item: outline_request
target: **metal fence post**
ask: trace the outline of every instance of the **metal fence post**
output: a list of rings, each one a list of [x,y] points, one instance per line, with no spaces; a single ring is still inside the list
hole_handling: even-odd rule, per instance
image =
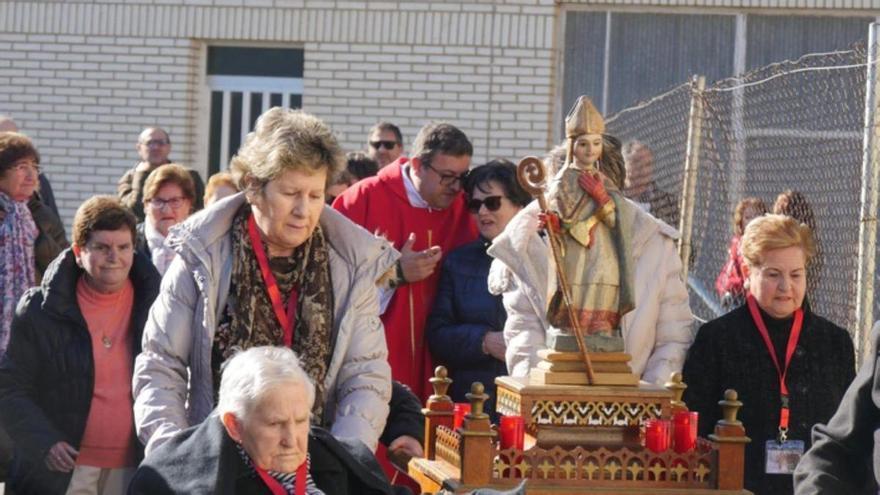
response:
[[[681,214],[679,228],[681,235],[679,246],[679,254],[682,264],[682,280],[687,280],[691,250],[692,238],[693,216],[696,191],[696,182],[699,165],[702,136],[703,112],[703,93],[705,89],[705,76],[694,76],[691,83],[692,89],[692,96],[689,116],[683,192],[680,207]]]
[[[872,23],[869,27],[867,65],[867,81],[865,103],[865,124],[863,142],[862,180],[857,289],[855,338],[856,358],[859,364],[870,352],[870,332],[873,322],[873,312],[878,203],[878,183],[880,183],[880,77],[878,77],[878,55],[880,55],[880,23]]]

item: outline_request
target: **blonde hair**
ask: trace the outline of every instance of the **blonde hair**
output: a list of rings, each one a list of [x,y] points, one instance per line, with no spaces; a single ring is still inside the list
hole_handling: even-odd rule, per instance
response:
[[[209,179],[204,191],[203,201],[207,204],[208,200],[214,193],[216,189],[223,186],[227,186],[237,191],[238,188],[232,176],[229,172],[219,172],[212,175]]]
[[[189,171],[181,165],[173,163],[169,163],[158,167],[155,171],[151,173],[144,184],[143,195],[143,203],[145,204],[152,200],[162,187],[169,183],[179,186],[185,198],[191,201],[195,199],[195,191],[194,182]]]
[[[758,212],[758,216],[765,215],[768,211],[766,205],[762,199],[755,197],[747,197],[739,202],[735,209],[733,221],[733,227],[736,235],[743,236],[745,225],[742,225],[743,219],[747,208],[752,208]]]
[[[310,174],[326,170],[328,180],[345,166],[345,155],[329,127],[318,118],[303,111],[274,107],[259,117],[254,130],[247,135],[244,143],[230,162],[230,171],[239,190],[258,190],[286,170],[302,171]]]
[[[741,242],[743,258],[750,267],[758,267],[762,265],[766,251],[791,247],[799,247],[803,250],[807,264],[815,254],[816,249],[811,228],[789,216],[777,214],[768,214],[752,220],[746,227]]]

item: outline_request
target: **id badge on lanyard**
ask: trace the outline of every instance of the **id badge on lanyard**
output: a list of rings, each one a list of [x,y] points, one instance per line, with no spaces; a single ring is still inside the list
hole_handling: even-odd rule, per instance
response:
[[[805,446],[803,440],[788,440],[788,428],[790,421],[789,391],[786,382],[786,375],[803,326],[803,312],[800,308],[796,310],[786,349],[784,368],[780,366],[775,348],[754,298],[750,293],[747,297],[747,304],[754,322],[765,344],[777,371],[780,388],[780,406],[778,433],[777,438],[765,442],[765,473],[770,474],[791,474],[804,452]]]
[[[800,440],[788,440],[781,442],[775,439],[766,441],[765,448],[765,472],[768,474],[792,474],[794,470],[804,453],[805,449],[804,441]]]

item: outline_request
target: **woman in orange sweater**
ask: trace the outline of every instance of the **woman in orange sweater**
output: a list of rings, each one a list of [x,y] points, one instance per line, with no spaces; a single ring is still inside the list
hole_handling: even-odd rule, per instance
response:
[[[20,301],[13,321],[9,348],[0,362],[0,419],[18,448],[9,483],[16,494],[123,494],[142,454],[134,432],[131,380],[134,357],[140,352],[141,336],[149,308],[158,293],[160,277],[147,256],[134,253],[135,217],[114,198],[107,196],[88,199],[77,211],[73,226],[73,247],[63,252],[49,267],[40,287],[31,288]]]

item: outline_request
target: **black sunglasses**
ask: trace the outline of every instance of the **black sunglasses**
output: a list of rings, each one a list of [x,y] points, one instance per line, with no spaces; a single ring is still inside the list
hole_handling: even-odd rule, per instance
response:
[[[380,141],[370,141],[369,143],[371,147],[377,150],[381,147],[383,147],[387,150],[391,150],[399,144],[395,141],[378,140]]]
[[[502,196],[489,196],[481,200],[475,198],[468,200],[467,207],[470,212],[475,214],[479,212],[481,206],[485,205],[486,209],[491,212],[498,211],[501,205]]]

